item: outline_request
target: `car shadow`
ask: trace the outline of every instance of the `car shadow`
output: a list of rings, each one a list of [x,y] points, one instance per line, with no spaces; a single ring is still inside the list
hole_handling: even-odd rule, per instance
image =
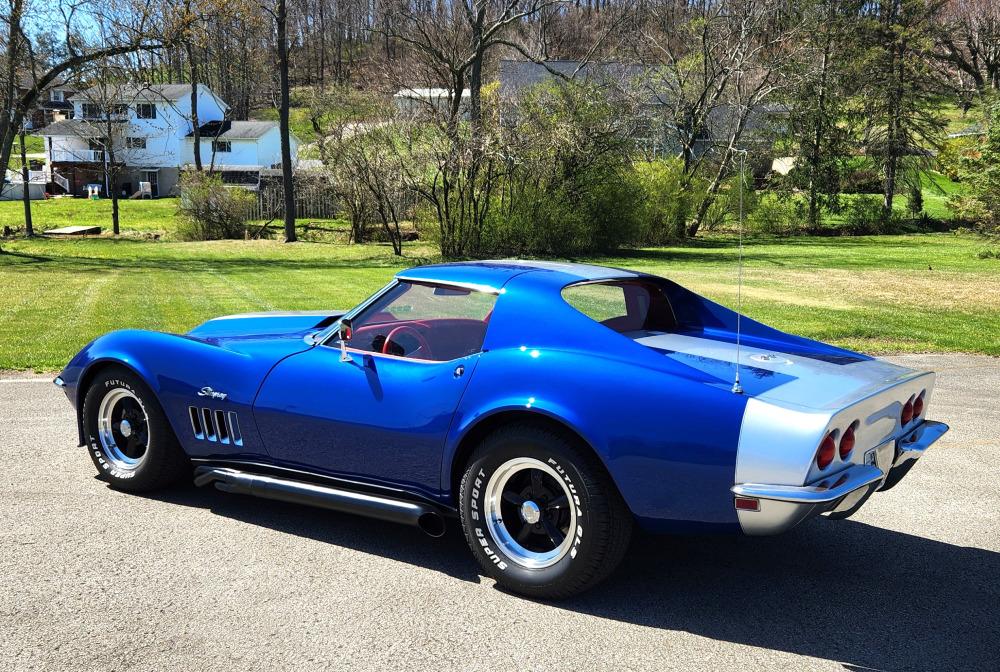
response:
[[[171,504],[206,509],[219,516],[332,545],[352,549],[440,572],[453,578],[478,583],[481,579],[476,562],[471,556],[456,521],[448,521],[446,534],[439,538],[431,538],[417,528],[362,517],[245,495],[218,492],[213,488],[198,488],[191,486],[135,495]]]
[[[1000,642],[995,633],[1000,620],[1000,553],[949,544],[848,520],[831,521],[821,517],[781,537],[638,537],[621,567],[609,581],[592,592],[557,605],[562,608],[649,627],[689,632],[704,637],[842,662],[847,668],[889,670],[1000,669]]]
[[[547,604],[551,607],[652,628],[687,632],[712,639],[838,661],[850,669],[999,669],[1000,643],[995,631],[1000,619],[1000,553],[949,544],[849,520],[831,521],[821,517],[779,537],[671,536],[637,535],[620,568],[607,582],[577,598]],[[192,487],[153,495],[159,501],[208,509],[217,515],[427,568],[464,581],[480,582],[480,574],[455,520],[449,521],[446,536],[432,540],[416,529],[333,512],[304,516],[315,509]]]

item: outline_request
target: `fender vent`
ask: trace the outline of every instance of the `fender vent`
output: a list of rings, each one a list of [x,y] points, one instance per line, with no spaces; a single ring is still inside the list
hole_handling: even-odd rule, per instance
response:
[[[193,406],[189,406],[188,410],[192,431],[195,439],[212,442],[216,442],[226,445],[232,444],[239,446],[243,445],[242,434],[239,425],[237,412],[228,412]]]

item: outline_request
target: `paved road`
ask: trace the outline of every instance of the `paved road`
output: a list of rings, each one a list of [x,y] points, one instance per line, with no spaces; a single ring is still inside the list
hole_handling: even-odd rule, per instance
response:
[[[724,538],[639,539],[617,576],[594,592],[562,604],[542,604],[507,595],[480,576],[457,531],[435,541],[413,529],[215,492],[186,489],[150,498],[116,493],[97,480],[86,452],[76,447],[71,411],[56,389],[42,382],[0,381],[0,448],[6,468],[0,480],[0,669],[145,670],[311,669],[434,670],[747,669],[1000,669],[1000,492],[997,482],[1000,453],[1000,360],[967,356],[930,355],[895,358],[902,363],[935,368],[941,375],[931,414],[954,428],[893,491],[877,495],[853,520],[816,520],[779,539]]]

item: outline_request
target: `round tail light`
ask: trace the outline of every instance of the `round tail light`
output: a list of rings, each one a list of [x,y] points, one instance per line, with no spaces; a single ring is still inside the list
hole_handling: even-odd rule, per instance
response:
[[[904,405],[901,412],[901,425],[904,426],[910,423],[914,415],[914,410],[913,397],[911,397]]]
[[[849,427],[848,427],[841,438],[839,446],[839,453],[842,460],[846,460],[851,453],[855,445],[855,440],[854,423]]]
[[[834,458],[836,451],[836,444],[834,438],[834,433],[830,432],[823,440],[819,447],[816,458],[816,463],[819,469],[823,470],[830,466]]]
[[[924,399],[925,391],[922,391],[913,402],[913,408],[912,413],[914,419],[920,417],[923,412],[924,408]]]

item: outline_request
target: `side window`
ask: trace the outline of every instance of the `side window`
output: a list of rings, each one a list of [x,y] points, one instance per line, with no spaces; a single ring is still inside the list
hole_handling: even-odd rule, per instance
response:
[[[462,288],[439,285],[400,282],[353,320],[353,331],[350,348],[422,360],[447,361],[473,354],[481,350],[496,295]]]
[[[571,285],[563,289],[562,296],[571,306],[593,320],[617,332],[628,335],[635,332],[667,332],[676,329],[676,321],[668,299],[661,288],[652,282],[632,280],[619,280],[606,282]]]
[[[572,306],[595,321],[602,322],[627,315],[624,290],[620,285],[608,284],[584,284],[567,287],[563,291],[563,297]]]

